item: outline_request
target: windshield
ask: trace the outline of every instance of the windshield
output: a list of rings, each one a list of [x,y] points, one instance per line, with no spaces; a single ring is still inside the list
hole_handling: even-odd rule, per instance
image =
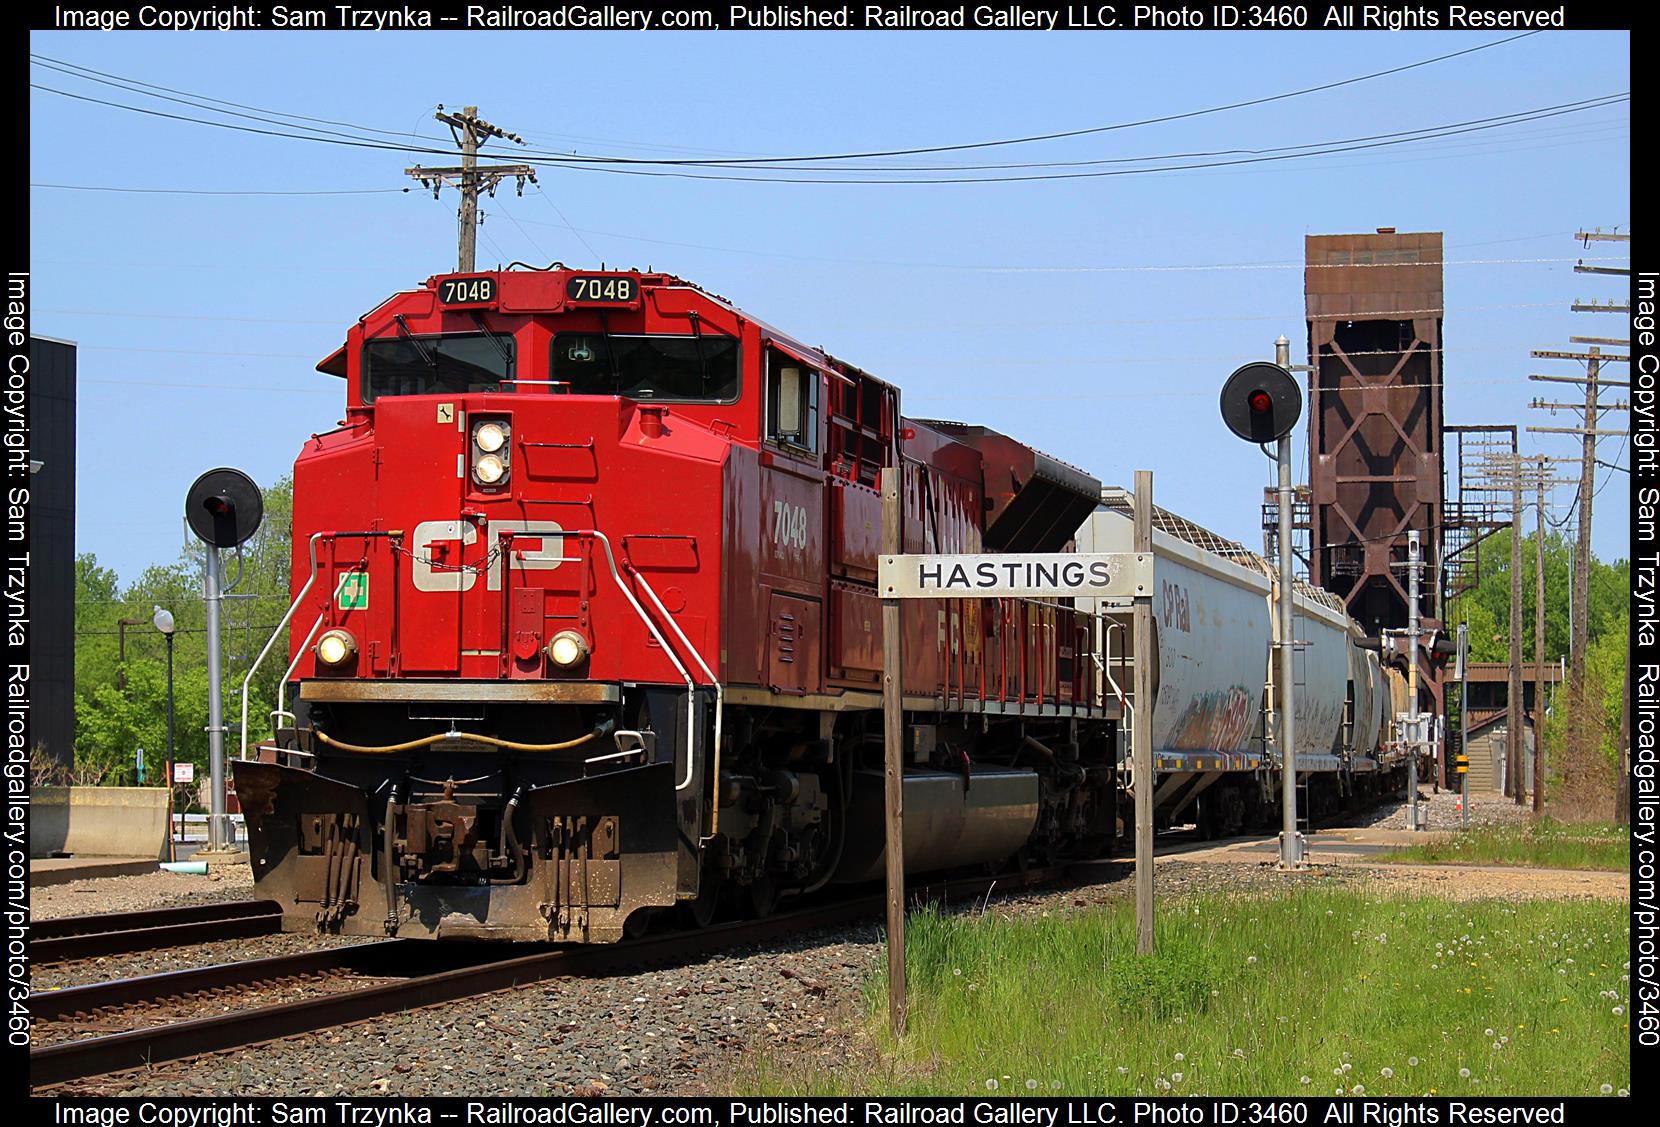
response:
[[[411,395],[498,391],[501,382],[514,376],[514,342],[511,336],[497,333],[493,338],[484,334],[453,334],[411,337],[402,335],[367,341],[363,355],[362,399],[366,404],[383,395]]]
[[[598,333],[569,333],[556,335],[552,344],[551,373],[555,391],[567,391],[572,394],[611,395],[654,400],[724,402],[736,400],[739,389],[739,360],[737,339],[726,336],[607,335]]]

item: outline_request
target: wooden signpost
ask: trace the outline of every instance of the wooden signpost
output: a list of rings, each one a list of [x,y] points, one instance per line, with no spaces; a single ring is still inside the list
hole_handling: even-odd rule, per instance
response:
[[[1151,953],[1153,942],[1153,769],[1150,726],[1152,694],[1151,635],[1154,562],[1152,543],[1151,472],[1136,471],[1134,551],[1126,553],[1066,553],[902,554],[900,476],[897,469],[884,469],[880,481],[883,509],[882,553],[878,569],[878,592],[882,599],[886,879],[890,1026],[895,1038],[905,1033],[907,1005],[905,970],[903,834],[903,672],[900,601],[906,599],[963,598],[1108,598],[1133,600],[1136,715],[1131,725],[1136,814],[1136,894],[1139,952]]]

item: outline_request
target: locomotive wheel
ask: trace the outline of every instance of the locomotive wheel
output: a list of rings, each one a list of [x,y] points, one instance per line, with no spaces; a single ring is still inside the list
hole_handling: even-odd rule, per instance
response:
[[[624,933],[627,938],[636,939],[646,934],[657,915],[659,909],[647,908],[640,908],[631,913],[624,922]]]
[[[715,921],[722,898],[721,881],[712,873],[706,870],[702,874],[699,893],[696,898],[680,902],[681,914],[689,926],[700,929],[708,927]]]
[[[764,918],[771,915],[776,907],[779,897],[779,889],[776,881],[770,877],[761,877],[750,883],[745,890],[748,910],[754,918]]]

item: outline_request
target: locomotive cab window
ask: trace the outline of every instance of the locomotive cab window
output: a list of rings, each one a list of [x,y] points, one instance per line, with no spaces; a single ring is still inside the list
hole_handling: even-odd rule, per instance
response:
[[[602,333],[562,333],[554,336],[549,374],[554,392],[584,395],[614,395],[640,400],[678,402],[734,402],[739,391],[739,352],[737,339],[705,331],[700,335],[623,335]]]
[[[363,351],[362,400],[371,403],[379,396],[393,396],[498,391],[514,374],[514,341],[509,335],[480,333],[421,336],[399,335],[367,341]]]
[[[797,452],[814,453],[818,448],[819,392],[821,380],[818,371],[777,350],[769,349],[767,353],[767,406],[766,433],[769,441]]]

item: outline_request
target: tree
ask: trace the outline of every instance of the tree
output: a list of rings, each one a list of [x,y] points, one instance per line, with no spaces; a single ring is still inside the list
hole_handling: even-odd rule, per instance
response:
[[[156,606],[167,608],[175,618],[175,757],[205,770],[207,761],[206,617],[201,578],[205,550],[192,542],[172,563],[152,565],[122,591],[116,574],[87,553],[77,559],[76,624],[76,768],[104,772],[109,782],[131,782],[134,749],[145,747],[147,761],[158,765],[150,776],[159,786],[166,739],[166,640],[149,623]],[[222,606],[223,716],[232,729],[225,744],[233,754],[239,742],[234,726],[240,721],[242,679],[289,606],[292,482],[285,478],[264,491],[265,517],[260,529],[238,552],[223,553],[228,582],[237,581]],[[269,715],[289,654],[285,639],[278,639],[250,685],[249,744],[271,733]],[[127,628],[124,690],[119,656],[120,619],[142,619],[144,624]]]

